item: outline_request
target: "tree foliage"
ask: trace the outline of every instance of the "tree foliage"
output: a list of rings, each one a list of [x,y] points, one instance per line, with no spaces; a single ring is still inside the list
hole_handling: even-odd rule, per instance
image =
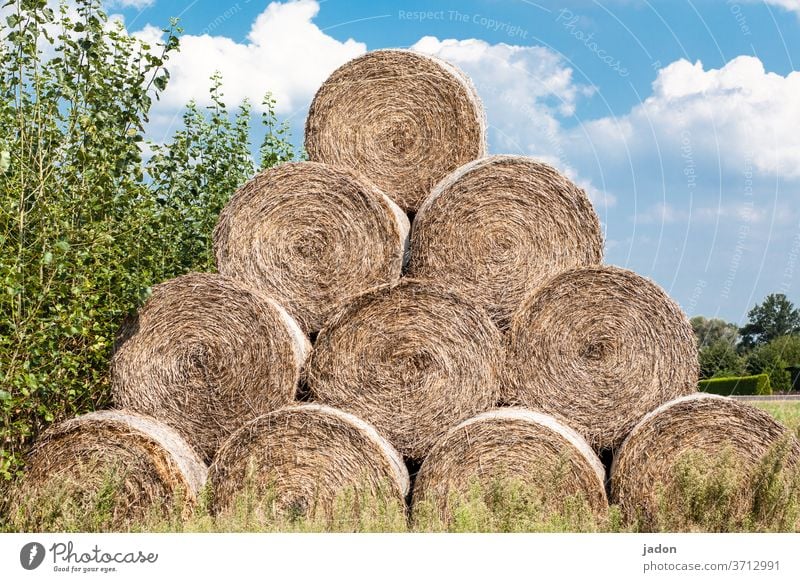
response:
[[[43,0],[12,0],[3,6],[12,12],[0,26],[0,303],[0,476],[11,477],[21,468],[21,456],[33,437],[48,423],[109,404],[107,363],[120,322],[146,297],[153,284],[189,270],[212,268],[209,236],[218,213],[228,196],[255,171],[249,138],[251,111],[247,103],[232,117],[223,103],[220,78],[212,79],[210,108],[202,110],[191,103],[184,116],[184,125],[166,145],[150,145],[153,155],[146,163],[143,159],[144,130],[152,100],[168,85],[167,60],[179,47],[177,22],[171,22],[159,47],[149,47],[129,36],[119,23],[110,23],[97,0],[76,0],[72,17],[64,7],[54,13]],[[286,132],[280,133],[273,108],[267,110],[265,124],[273,138],[261,151],[270,165],[295,156]]]
[[[752,374],[765,373],[770,376],[770,381],[774,391],[779,392],[784,392],[791,389],[791,382],[790,373],[786,370],[787,366],[800,365],[800,336],[791,335],[776,338],[766,344],[756,347],[747,357],[746,370]]]
[[[782,293],[768,295],[762,303],[754,307],[748,314],[748,323],[741,328],[742,342],[744,348],[751,348],[758,345],[766,344],[779,337],[794,334],[800,332],[800,310],[796,309],[791,301]]]
[[[718,339],[715,343],[706,346],[700,349],[699,357],[700,375],[700,379],[706,379],[718,377],[723,377],[738,376],[743,374],[745,370],[745,364],[744,360],[733,346],[727,341],[723,339]]]
[[[730,323],[718,318],[708,318],[701,316],[694,316],[690,321],[700,349],[708,347],[722,341],[731,346],[735,346],[739,340],[739,327],[734,323]]]

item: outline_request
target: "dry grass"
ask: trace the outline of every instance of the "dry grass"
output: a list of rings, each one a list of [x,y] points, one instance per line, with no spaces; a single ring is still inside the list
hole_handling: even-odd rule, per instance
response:
[[[555,277],[531,295],[514,317],[506,342],[509,375],[507,397],[509,401],[550,414],[577,430],[597,450],[616,448],[644,415],[664,402],[696,390],[698,370],[697,351],[691,325],[677,304],[656,284],[630,271],[608,265],[570,270]]]
[[[795,432],[800,439],[800,400],[773,400],[771,401],[754,401],[748,403],[765,411],[791,430]]]
[[[502,330],[507,328],[513,314],[529,293],[560,272],[577,267],[597,264],[602,260],[603,244],[599,220],[585,192],[550,166],[529,157],[498,155],[468,163],[442,180],[421,206],[415,218],[412,238],[409,276],[434,279],[464,293],[486,309]]]
[[[260,173],[237,191],[221,214],[214,232],[214,248],[217,266],[220,272],[266,293],[285,307],[307,333],[317,332],[331,313],[346,299],[377,285],[394,282],[399,279],[408,240],[409,222],[403,211],[366,179],[349,170],[311,162],[285,163]]]
[[[177,508],[154,507],[144,518],[113,524],[108,518],[108,499],[114,496],[114,482],[111,478],[94,507],[63,505],[56,494],[50,500],[57,513],[40,522],[34,530],[45,532],[78,531],[189,532],[548,532],[723,531],[769,531],[800,532],[800,523],[790,518],[800,515],[800,495],[795,487],[793,495],[786,495],[784,471],[775,471],[775,464],[764,462],[759,497],[763,502],[753,507],[755,513],[749,519],[729,521],[724,497],[721,501],[719,493],[738,488],[736,466],[719,463],[711,467],[703,460],[686,456],[678,466],[682,476],[677,487],[660,497],[668,503],[661,503],[657,517],[658,527],[647,526],[636,520],[625,520],[618,506],[613,505],[600,517],[583,498],[562,496],[559,505],[542,506],[539,486],[532,490],[523,483],[500,479],[482,485],[476,483],[463,493],[452,492],[449,502],[453,517],[443,521],[434,502],[423,502],[417,506],[413,523],[409,522],[404,504],[399,504],[395,496],[384,493],[358,495],[351,490],[339,492],[332,515],[319,518],[277,511],[279,504],[274,490],[268,488],[255,497],[247,488],[239,494],[229,510],[218,514],[211,513],[211,489],[207,490],[195,512],[187,517]],[[0,518],[0,531],[24,531],[33,529]],[[770,520],[770,507],[780,509],[782,519]],[[676,494],[681,500],[680,510],[670,507]],[[800,474],[795,474],[795,483],[800,482]]]
[[[308,341],[289,315],[272,299],[229,278],[213,274],[188,274],[155,286],[152,295],[126,330],[111,362],[113,397],[116,405],[152,416],[170,425],[209,460],[223,440],[248,420],[287,404],[294,399],[301,366],[310,347]]]
[[[405,210],[414,212],[439,180],[463,164],[486,154],[486,125],[482,104],[470,80],[458,69],[436,58],[405,50],[380,50],[370,52],[342,65],[321,86],[312,102],[306,122],[305,147],[311,160],[352,168],[370,179]]]
[[[356,298],[334,317],[320,333],[304,373],[313,400],[348,411],[370,423],[395,446],[404,457],[421,460],[447,430],[462,420],[494,407],[499,397],[502,358],[501,335],[485,312],[457,293],[439,286],[404,278],[399,284],[377,288]]]

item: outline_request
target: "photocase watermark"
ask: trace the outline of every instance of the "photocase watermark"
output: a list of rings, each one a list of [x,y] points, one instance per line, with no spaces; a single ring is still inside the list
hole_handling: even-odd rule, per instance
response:
[[[595,38],[595,32],[588,33],[579,27],[580,15],[575,14],[570,10],[565,8],[560,10],[556,18],[556,22],[561,24],[571,35],[579,41],[601,61],[622,77],[629,77],[630,71],[622,64],[621,60],[611,55],[604,49],[599,44]]]
[[[505,105],[526,119],[534,123],[543,120],[542,111],[528,101],[520,100],[516,95],[506,91],[500,92],[495,84],[483,82],[476,82],[476,88],[481,95],[497,97]],[[567,165],[564,148],[559,137],[556,124],[548,123],[538,131],[536,135],[546,137],[548,155],[555,159],[562,168]]]
[[[737,235],[737,240],[729,266],[728,274],[722,288],[721,299],[728,299],[746,247],[746,243],[751,231],[751,224],[755,217],[755,211],[753,199],[753,175],[752,158],[749,154],[745,160],[744,173],[744,185],[743,192],[745,200],[739,215],[742,222],[739,227]]]
[[[77,548],[72,541],[53,543],[48,550],[40,542],[31,542],[24,545],[20,551],[20,565],[26,570],[33,570],[41,566],[49,554],[51,560],[52,570],[61,573],[111,573],[119,571],[120,565],[144,565],[156,563],[159,557],[159,553],[139,551],[107,551],[97,545],[87,550]]]
[[[398,20],[423,22],[430,21],[439,21],[458,22],[466,24],[473,24],[494,32],[499,32],[516,39],[524,40],[528,39],[529,31],[515,24],[505,21],[495,19],[479,13],[464,13],[457,10],[412,11],[398,10]]]
[[[201,32],[202,35],[209,35],[226,22],[241,12],[243,8],[243,5],[249,4],[251,0],[244,0],[241,2],[237,2],[229,7],[223,12],[219,14],[204,27]]]
[[[693,312],[696,307],[708,284],[704,279],[699,279],[696,284],[694,288],[691,296],[686,306],[688,312]]]
[[[42,564],[46,554],[44,546],[37,542],[30,542],[23,546],[20,552],[20,565],[26,570],[34,570]]]
[[[798,232],[793,238],[791,248],[787,258],[787,262],[783,272],[783,280],[779,290],[785,294],[789,293],[794,277],[800,252],[800,224],[798,224]]]
[[[749,26],[747,19],[743,13],[741,5],[734,0],[727,0],[726,2],[732,15],[733,15],[739,27],[741,33],[745,36],[751,36],[752,32]]]
[[[697,178],[696,167],[693,154],[692,137],[690,130],[683,130],[681,134],[681,157],[684,163],[683,173],[686,178],[687,189],[691,194],[697,186]]]

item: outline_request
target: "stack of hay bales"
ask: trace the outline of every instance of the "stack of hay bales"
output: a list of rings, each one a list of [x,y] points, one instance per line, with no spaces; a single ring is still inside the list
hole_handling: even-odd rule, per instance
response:
[[[409,51],[388,50],[369,53],[340,67],[320,88],[311,106],[306,126],[306,147],[311,161],[285,164],[262,172],[235,193],[221,215],[213,236],[218,274],[190,274],[157,286],[135,321],[127,325],[111,364],[115,403],[130,411],[72,420],[46,433],[34,450],[27,478],[30,493],[69,454],[93,459],[91,467],[130,463],[143,476],[140,484],[124,488],[133,508],[162,491],[168,497],[179,482],[193,501],[206,466],[185,452],[191,445],[210,467],[214,511],[230,511],[242,494],[267,499],[271,511],[331,520],[344,493],[362,501],[384,497],[403,506],[411,498],[413,515],[430,510],[447,523],[458,495],[502,481],[520,484],[542,510],[558,512],[566,499],[580,499],[594,516],[605,515],[609,480],[600,456],[614,459],[609,492],[632,520],[652,511],[660,487],[668,485],[678,455],[696,448],[711,454],[731,449],[750,466],[785,436],[785,430],[752,409],[723,399],[694,399],[698,368],[694,335],[685,315],[660,287],[633,272],[601,264],[603,243],[599,220],[585,192],[549,165],[523,156],[486,156],[486,125],[482,105],[468,77],[446,62]],[[97,443],[122,438],[106,426],[112,419],[137,426],[128,437],[148,453],[108,451]],[[149,481],[149,458],[157,454],[163,471]],[[169,440],[138,435],[146,430],[171,434]],[[790,439],[790,456],[800,458],[800,445]],[[407,466],[419,469],[413,489]]]

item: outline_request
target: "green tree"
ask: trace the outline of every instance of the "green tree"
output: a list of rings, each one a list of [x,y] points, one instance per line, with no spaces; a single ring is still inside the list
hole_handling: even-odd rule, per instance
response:
[[[210,105],[203,112],[193,100],[188,104],[183,115],[183,128],[177,131],[168,144],[152,146],[153,154],[145,167],[152,180],[151,188],[163,210],[160,236],[165,240],[179,241],[183,243],[172,247],[164,257],[164,262],[183,265],[188,270],[203,270],[213,268],[213,259],[210,235],[219,214],[231,194],[254,173],[255,169],[250,150],[250,106],[246,101],[232,119],[223,100],[221,76],[217,73],[211,78]],[[186,237],[191,232],[201,236]]]
[[[731,343],[723,339],[718,339],[715,343],[701,348],[699,352],[700,378],[705,379],[716,377],[738,376],[743,374],[745,370],[745,361],[737,352]]]
[[[298,159],[305,159],[305,152],[297,152],[290,140],[291,134],[288,121],[278,122],[276,114],[276,102],[271,93],[267,93],[262,101],[263,110],[262,115],[262,124],[265,129],[265,135],[262,141],[259,152],[260,156],[260,169],[266,169],[287,161]]]
[[[246,100],[232,116],[224,103],[221,75],[217,72],[211,78],[210,105],[203,110],[193,101],[188,104],[183,115],[183,125],[166,144],[152,146],[153,154],[146,166],[147,173],[151,178],[151,188],[163,210],[160,234],[169,250],[163,256],[164,264],[180,264],[188,270],[204,270],[214,268],[211,234],[220,212],[233,192],[255,173],[256,168],[251,152],[251,106]],[[275,112],[275,102],[268,94],[263,103],[262,123],[266,131],[260,150],[262,169],[296,158],[287,123],[278,121]]]
[[[12,12],[0,26],[0,150],[6,152],[0,182],[0,405],[0,439],[0,475],[10,476],[19,466],[20,454],[34,434],[50,421],[107,403],[106,363],[119,320],[135,305],[156,274],[154,250],[138,243],[152,237],[155,208],[142,181],[141,150],[144,122],[153,97],[166,83],[165,59],[178,46],[175,27],[166,30],[167,40],[154,52],[126,34],[120,25],[110,26],[97,0],[78,0],[76,18],[70,18],[64,5],[56,13],[43,1],[21,0],[4,4]]]
[[[746,368],[749,374],[765,373],[770,375],[770,381],[774,391],[786,391],[790,389],[790,375],[785,369],[788,365],[800,365],[800,336],[781,336],[765,344],[757,347],[747,356]]]
[[[723,341],[731,346],[735,346],[739,339],[739,329],[737,325],[717,318],[708,318],[701,316],[691,318],[691,324],[697,339],[698,347],[702,349]]]
[[[204,111],[190,104],[184,118],[185,126],[166,146],[152,146],[154,154],[146,164],[142,158],[143,133],[152,99],[165,89],[169,76],[164,63],[179,47],[177,22],[173,21],[159,47],[150,47],[129,36],[120,24],[110,25],[99,0],[75,0],[76,16],[72,18],[64,6],[54,13],[44,0],[13,0],[3,5],[12,12],[0,26],[0,340],[0,477],[11,478],[21,470],[23,453],[46,424],[109,404],[108,362],[120,322],[139,305],[153,284],[192,269],[211,269],[210,234],[218,212],[231,193],[255,171],[249,138],[251,111],[246,103],[232,117],[225,108],[219,77],[212,79],[212,105]],[[261,154],[278,162],[293,154],[286,133],[273,133],[274,138]],[[280,129],[272,108],[267,110],[265,121]]]
[[[800,332],[800,313],[783,293],[769,294],[762,303],[754,307],[748,314],[748,323],[740,329],[742,344],[745,349],[758,345],[765,344],[776,338]]]

